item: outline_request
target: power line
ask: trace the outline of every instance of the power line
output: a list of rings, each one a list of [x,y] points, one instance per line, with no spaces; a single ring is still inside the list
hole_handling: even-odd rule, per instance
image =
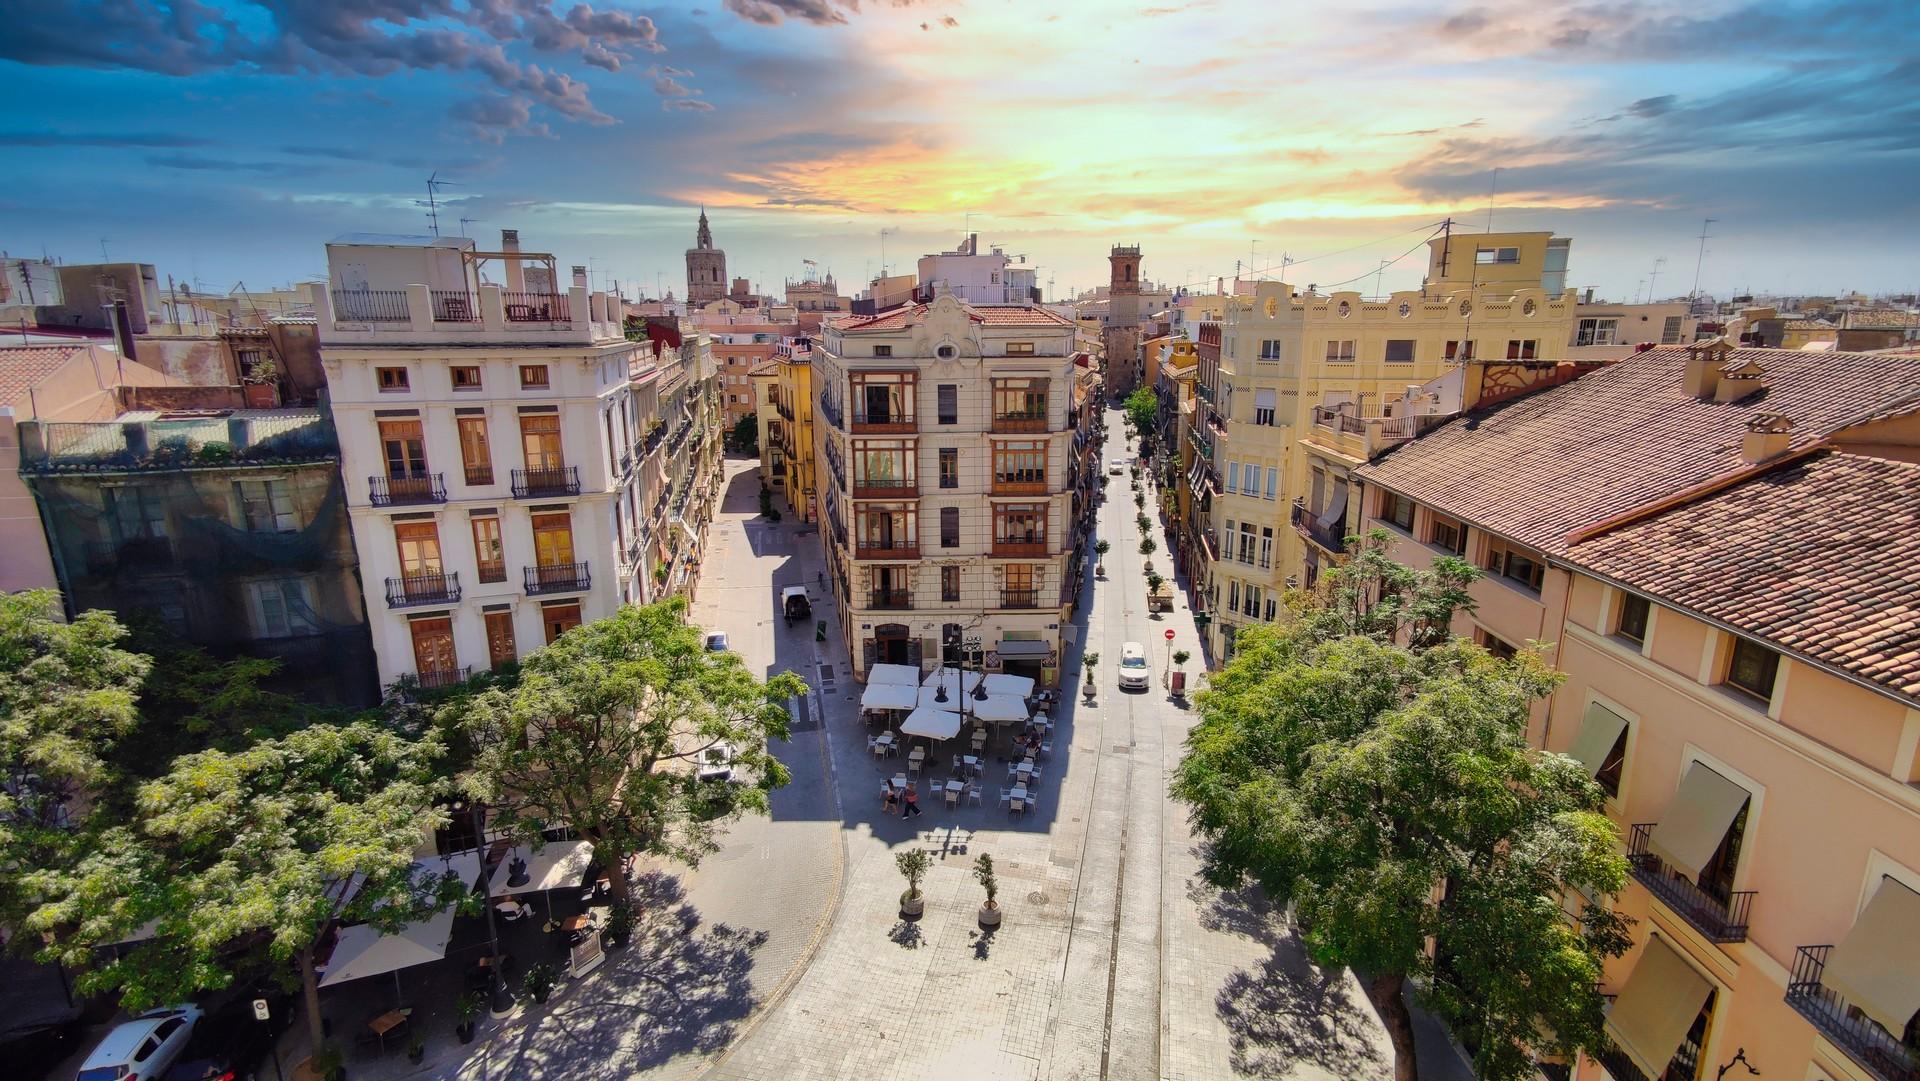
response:
[[[1354,277],[1341,282],[1337,282],[1324,287],[1330,290],[1383,272],[1385,268],[1396,263],[1417,251],[1435,236],[1439,234],[1440,230],[1436,229],[1418,243],[1390,261],[1383,264],[1379,267],[1362,273]]]

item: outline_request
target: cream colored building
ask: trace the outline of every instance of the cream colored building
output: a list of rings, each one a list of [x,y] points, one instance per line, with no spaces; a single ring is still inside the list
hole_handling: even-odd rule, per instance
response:
[[[662,373],[653,347],[629,341],[607,296],[578,286],[559,294],[526,291],[522,263],[551,259],[536,253],[486,253],[464,238],[389,239],[328,245],[330,285],[311,287],[341,450],[341,466],[381,685],[411,674],[427,685],[445,685],[522,657],[578,623],[606,617],[622,602],[649,600],[656,587],[646,571],[651,499],[664,505],[670,474],[658,458],[675,417],[659,406],[675,382],[690,382],[678,364]],[[511,289],[482,283],[481,264],[504,271]]]
[[[1287,283],[1259,282],[1247,294],[1223,297],[1212,331],[1203,334],[1200,400],[1189,438],[1204,465],[1191,480],[1209,523],[1198,549],[1212,657],[1217,664],[1231,657],[1231,638],[1241,625],[1273,620],[1288,582],[1300,584],[1341,547],[1347,488],[1334,471],[1317,467],[1303,444],[1319,422],[1342,412],[1356,422],[1381,415],[1409,389],[1476,358],[1546,361],[1565,352],[1575,304],[1562,286],[1569,241],[1543,232],[1447,236],[1431,240],[1427,287],[1370,300],[1356,292],[1298,293]],[[1209,339],[1217,342],[1218,366],[1206,364]]]
[[[1074,324],[1040,307],[970,304],[941,289],[931,302],[829,323],[811,353],[824,542],[858,678],[877,662],[931,665],[942,658],[1058,683],[1063,613],[1072,596],[1075,538]]]

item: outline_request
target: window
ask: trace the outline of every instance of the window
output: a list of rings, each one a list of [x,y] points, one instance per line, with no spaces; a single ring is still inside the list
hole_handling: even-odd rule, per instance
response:
[[[1543,583],[1544,567],[1537,559],[1524,551],[1500,539],[1490,539],[1488,545],[1486,569],[1503,577],[1533,592],[1539,592]]]
[[[941,598],[943,602],[956,602],[960,600],[960,567],[941,567]]]
[[[1435,514],[1431,518],[1427,538],[1429,543],[1458,555],[1464,555],[1466,546],[1467,529],[1464,524],[1443,515]]]
[[[1265,407],[1255,406],[1253,422],[1258,426],[1273,426],[1275,422],[1275,410],[1271,407]]]
[[[246,591],[256,637],[265,639],[293,637],[320,633],[304,580],[247,583]]]
[[[1023,440],[1019,441],[998,441],[993,444],[993,480],[996,485],[1009,485],[1044,488],[1047,482],[1047,466],[1048,444],[1044,441]]]
[[[539,567],[568,567],[575,563],[570,514],[562,512],[532,515],[532,523],[536,560]]]
[[[548,366],[544,365],[519,365],[520,383],[523,389],[546,388],[550,387]]]
[[[1482,265],[1507,264],[1515,264],[1519,262],[1519,251],[1517,247],[1498,247],[1494,248],[1481,248],[1476,251],[1476,263]]]
[[[582,621],[581,606],[576,600],[557,604],[543,605],[542,612],[546,641],[549,645],[567,631],[580,625]]]
[[[1460,360],[1464,361],[1473,359],[1474,351],[1474,343],[1470,340],[1463,341],[1457,340],[1450,340],[1446,343],[1444,355],[1447,360]]]
[[[1394,339],[1386,341],[1384,356],[1384,361],[1388,363],[1412,363],[1415,358],[1415,341],[1410,339]]]
[[[959,509],[955,507],[945,507],[940,509],[940,542],[942,548],[957,548],[959,544],[960,527],[959,520]]]
[[[495,672],[516,660],[517,653],[512,613],[508,611],[485,612],[484,619],[487,636],[490,666]]]
[[[872,355],[876,357],[891,357],[893,354],[891,345],[878,344],[873,347],[873,351]]]
[[[1681,342],[1682,316],[1668,316],[1664,318],[1661,339],[1662,344],[1677,344]]]
[[[1250,583],[1242,594],[1242,602],[1241,613],[1251,617],[1257,618],[1260,612],[1261,590]]]
[[[1227,475],[1226,488],[1228,492],[1236,492],[1239,487],[1239,481],[1240,463],[1230,460],[1227,465]]]
[[[457,426],[466,481],[470,485],[483,485],[493,483],[487,427],[487,419],[483,416],[462,416],[457,418]]]
[[[1728,684],[1764,700],[1770,700],[1773,693],[1779,660],[1778,653],[1752,640],[1735,636],[1726,678]]]
[[[1275,618],[1276,614],[1276,600],[1270,595],[1266,601],[1264,620],[1271,623]]]
[[[1268,467],[1264,497],[1269,500],[1277,499],[1277,490],[1278,472],[1277,467]]]
[[[1003,603],[1009,605],[1032,605],[1037,597],[1039,577],[1034,566],[1027,564],[1008,564],[1005,568],[1005,581]]]
[[[564,467],[559,418],[556,413],[520,414],[520,425],[525,463],[527,470],[556,470]]]
[[[1678,1049],[1657,1081],[1698,1081],[1702,1075],[1701,1056],[1717,993],[1715,989],[1709,991],[1706,1000],[1687,1031]]]
[[[997,544],[1020,545],[1045,545],[1047,541],[1047,505],[1042,503],[1011,503],[994,505],[994,540]]]
[[[1615,344],[1618,337],[1618,320],[1614,318],[1584,318],[1577,321],[1575,341],[1575,346],[1608,345]]]
[[[443,573],[443,567],[436,523],[432,521],[410,521],[394,523],[396,543],[402,576],[407,579],[418,579],[430,576],[436,579]],[[437,588],[439,583],[432,583]]]
[[[881,372],[877,373],[857,372],[851,376],[851,387],[855,410],[854,422],[858,424],[901,424],[910,425],[914,422],[915,374],[909,373]]]
[[[1644,643],[1651,609],[1650,600],[1644,596],[1622,592],[1620,596],[1620,610],[1616,632],[1619,636],[1637,643]]]
[[[375,370],[378,388],[382,392],[395,392],[409,390],[409,373],[405,367],[377,367]]]
[[[1008,342],[1006,346],[1006,354],[1010,356],[1031,356],[1035,354],[1035,346],[1033,342]]]
[[[1282,343],[1278,340],[1262,340],[1260,348],[1259,359],[1266,361],[1277,361],[1282,359]]]
[[[1240,586],[1238,579],[1229,581],[1229,589],[1227,609],[1235,613],[1239,610]]]
[[[958,487],[958,448],[940,448],[938,452],[939,474],[939,487],[945,489],[954,489]]]
[[[1239,528],[1237,557],[1239,562],[1250,565],[1255,562],[1255,538],[1254,525],[1242,522]]]
[[[291,533],[299,530],[300,522],[286,483],[277,481],[241,481],[234,484],[235,494],[240,504],[247,530],[256,533]]]
[[[1535,359],[1537,350],[1537,340],[1532,339],[1508,340],[1506,359]]]
[[[1254,424],[1264,426],[1272,426],[1276,421],[1277,392],[1272,389],[1256,389],[1254,405]]]
[[[1403,530],[1411,531],[1415,505],[1409,497],[1389,492],[1384,495],[1383,514],[1381,516]]]
[[[1044,430],[1047,416],[1049,381],[1042,378],[993,379],[992,387],[994,419],[1036,422],[1030,427],[1023,427],[1014,430]]]
[[[1355,360],[1355,340],[1328,340],[1326,347],[1326,361],[1330,363],[1349,363]]]
[[[388,477],[392,479],[409,479],[426,477],[428,469],[420,420],[390,420],[379,422],[379,430]]]
[[[1270,569],[1272,564],[1272,552],[1274,540],[1274,530],[1270,527],[1262,527],[1260,549],[1259,566],[1264,569]]]
[[[471,518],[471,530],[474,542],[479,581],[483,583],[498,583],[506,580],[500,518],[491,516]]]
[[[449,368],[451,380],[452,389],[456,391],[469,391],[480,390],[482,386],[481,369],[477,366],[453,366]]]
[[[1516,648],[1512,645],[1482,629],[1479,633],[1481,646],[1490,654],[1496,658],[1503,660],[1512,660],[1517,654]]]
[[[1595,773],[1595,780],[1609,797],[1618,798],[1623,771],[1627,737],[1627,728],[1623,727],[1602,759],[1600,767]]]
[[[943,384],[937,386],[937,420],[939,424],[948,425],[957,424],[957,385]]]

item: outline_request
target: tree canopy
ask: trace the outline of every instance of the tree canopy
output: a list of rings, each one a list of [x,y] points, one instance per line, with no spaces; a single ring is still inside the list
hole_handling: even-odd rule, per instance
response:
[[[754,454],[758,452],[759,439],[758,418],[750,414],[741,418],[734,426],[731,433],[731,443],[735,451],[746,454]]]
[[[788,738],[787,700],[804,692],[805,684],[789,671],[762,682],[749,673],[735,653],[705,651],[699,631],[682,621],[685,601],[678,598],[643,607],[624,607],[613,617],[577,627],[523,662],[517,687],[484,691],[448,709],[444,722],[466,733],[475,755],[465,782],[472,795],[500,809],[496,824],[531,842],[546,827],[565,824],[593,842],[602,866],[618,867],[631,855],[648,853],[692,864],[717,848],[717,826],[746,812],[766,813],[769,792],[789,782],[789,773],[768,748],[769,740]],[[698,765],[724,757],[735,775],[733,782],[700,778]],[[625,879],[617,874],[611,878],[618,900],[625,902]]]
[[[1137,435],[1143,439],[1150,437],[1155,423],[1159,405],[1157,396],[1149,387],[1141,386],[1133,391],[1125,401],[1124,406],[1129,421],[1133,426]]]
[[[1579,763],[1531,748],[1526,738],[1529,709],[1558,678],[1532,650],[1504,662],[1450,633],[1452,613],[1471,606],[1465,589],[1479,572],[1455,559],[1418,574],[1390,561],[1385,533],[1361,538],[1350,564],[1331,572],[1323,594],[1278,627],[1250,627],[1236,638],[1236,655],[1195,699],[1200,716],[1172,785],[1208,846],[1206,875],[1225,887],[1255,881],[1279,904],[1291,906],[1305,944],[1318,961],[1358,969],[1395,1045],[1398,1077],[1416,1077],[1411,1028],[1401,992],[1409,977],[1426,983],[1425,999],[1474,1049],[1477,1076],[1491,1079],[1531,1077],[1531,1053],[1600,1048],[1602,1017],[1598,985],[1603,961],[1627,947],[1623,919],[1581,898],[1618,893],[1626,877],[1617,828],[1601,814],[1602,792]],[[1578,922],[1563,909],[1561,897],[1575,898]]]

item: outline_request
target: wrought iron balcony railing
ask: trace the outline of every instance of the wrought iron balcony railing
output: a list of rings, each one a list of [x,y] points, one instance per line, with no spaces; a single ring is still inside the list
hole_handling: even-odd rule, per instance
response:
[[[410,505],[443,503],[447,500],[442,473],[419,473],[399,476],[373,476],[369,478],[370,489],[369,502],[374,506]]]
[[[912,591],[904,589],[876,589],[871,592],[869,607],[873,609],[911,609],[913,606]]]
[[[457,572],[447,572],[390,577],[385,580],[387,602],[390,608],[400,608],[423,605],[455,603],[461,599],[461,590]]]
[[[590,588],[591,582],[588,563],[580,563],[528,566],[524,568],[524,591],[529,595],[584,591]]]
[[[432,290],[430,294],[434,322],[450,322],[471,323],[480,321],[479,309],[475,297],[463,290]]]
[[[1306,508],[1304,498],[1293,501],[1290,520],[1301,535],[1332,554],[1343,554],[1345,545],[1345,521],[1332,525],[1325,525]]]
[[[1017,609],[1027,609],[1039,607],[1040,590],[1036,589],[1003,589],[1001,592],[1002,608]]]
[[[1833,990],[1824,986],[1821,979],[1832,945],[1799,947],[1789,978],[1785,1001],[1853,1060],[1882,1081],[1920,1081],[1920,1048],[1915,1048],[1915,1026],[1909,1025],[1906,1043],[1869,1018]]]
[[[336,290],[332,291],[335,320],[347,322],[411,323],[406,290]]]
[[[1731,892],[1724,902],[1690,879],[1677,875],[1656,855],[1650,851],[1650,837],[1655,823],[1640,823],[1631,826],[1627,855],[1633,876],[1659,900],[1712,942],[1740,942],[1747,938],[1750,911],[1756,894],[1752,891]]]
[[[471,665],[462,667],[421,669],[414,675],[421,689],[438,690],[455,686],[466,681],[472,674]]]
[[[512,492],[515,498],[531,498],[578,495],[581,489],[577,465],[528,469],[515,469],[512,474]]]
[[[563,295],[522,292],[501,292],[505,319],[509,322],[570,322],[569,298]]]

